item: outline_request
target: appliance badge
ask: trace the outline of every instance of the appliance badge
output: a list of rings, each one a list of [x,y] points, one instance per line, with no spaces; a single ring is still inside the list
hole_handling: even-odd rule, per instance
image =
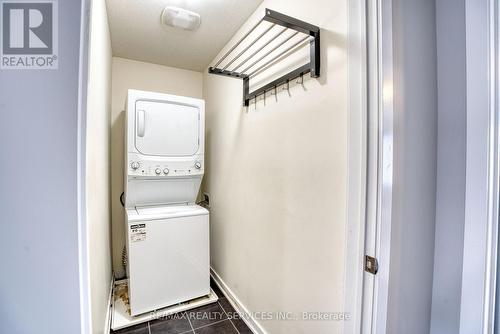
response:
[[[147,233],[146,232],[146,224],[135,224],[130,226],[130,241],[132,242],[136,242],[145,241]]]

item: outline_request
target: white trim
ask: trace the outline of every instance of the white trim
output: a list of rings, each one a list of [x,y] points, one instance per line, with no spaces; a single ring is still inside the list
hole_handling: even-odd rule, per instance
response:
[[[500,37],[500,5],[495,1],[490,1],[490,9],[492,14],[491,35],[491,56],[492,58],[490,72],[492,76],[491,94],[492,110],[495,118],[492,124],[494,126],[496,143],[495,143],[493,163],[491,167],[495,174],[493,178],[494,189],[493,192],[497,197],[492,201],[495,206],[492,217],[498,219],[492,223],[494,227],[493,234],[495,238],[490,245],[490,252],[495,256],[491,258],[491,266],[489,274],[492,285],[490,289],[488,298],[490,302],[489,309],[490,325],[493,331],[498,330],[497,326],[500,324],[500,310],[496,307],[500,304],[497,299],[499,286],[498,282],[499,278],[498,276],[499,246],[500,242],[498,238],[499,237],[500,223],[498,220],[500,215],[500,129]]]
[[[241,317],[241,318],[254,334],[268,334],[266,330],[258,323],[256,319],[252,317],[252,313],[248,309],[240,300],[222,279],[218,273],[212,268],[210,270],[210,274],[213,279],[217,285],[227,298],[231,305],[235,310]]]
[[[500,95],[498,92],[499,87],[497,74],[499,62],[498,43],[498,11],[499,7],[497,1],[489,0],[489,89],[489,132],[488,181],[488,225],[487,229],[488,233],[487,242],[485,292],[485,296],[484,315],[483,319],[484,325],[484,333],[494,333],[496,291],[497,269],[498,245],[499,219],[499,193],[500,189],[499,182],[499,173],[498,169],[500,166],[499,159],[500,155],[499,150],[499,118],[498,99]]]
[[[345,245],[346,253],[344,285],[344,311],[350,314],[350,321],[343,321],[343,333],[360,333],[361,325],[364,249],[365,225],[365,210],[367,154],[367,75],[366,4],[364,0],[348,0],[348,79],[349,95],[348,108],[349,112],[348,151],[348,180],[347,191],[348,195],[347,212],[348,217],[346,230]]]
[[[460,333],[475,333],[492,334],[494,322],[498,225],[498,187],[499,152],[498,139],[499,132],[498,121],[498,61],[498,10],[494,0],[466,0],[466,43],[467,109],[466,188],[462,293],[460,319]]]
[[[113,296],[114,280],[114,276],[112,273],[110,284],[108,298],[108,304],[104,325],[104,334],[109,334],[111,330],[112,313],[113,301]]]
[[[378,54],[378,9],[377,2],[370,0],[367,4],[367,13],[366,17],[367,23],[367,93],[368,97],[367,110],[367,177],[365,230],[364,249],[364,254],[373,256],[377,255],[375,246],[376,238],[377,216],[378,180],[378,152],[379,140],[378,131],[379,126],[378,93],[378,79],[379,75]],[[361,333],[372,333],[372,329],[374,306],[374,289],[375,277],[370,274],[363,273],[362,319],[361,329]]]
[[[368,139],[367,188],[365,244],[365,253],[376,257],[379,264],[379,270],[375,276],[369,273],[364,272],[363,291],[363,304],[361,333],[386,333],[389,281],[391,234],[392,214],[393,164],[393,97],[392,0],[387,0],[367,1],[368,83]]]
[[[380,44],[379,51],[379,67],[380,73],[378,90],[379,100],[379,133],[381,137],[379,143],[379,163],[378,170],[379,174],[378,189],[379,194],[378,207],[378,214],[376,256],[379,261],[379,271],[376,276],[375,283],[375,333],[387,333],[386,328],[389,288],[389,277],[391,246],[392,208],[393,173],[393,45],[392,22],[392,1],[381,2],[379,9],[379,22],[378,31]]]
[[[77,210],[78,232],[78,249],[79,285],[81,333],[91,333],[92,329],[90,290],[88,235],[88,226],[86,220],[86,114],[88,66],[88,52],[90,9],[90,0],[82,0],[81,7],[79,66],[78,101],[77,147]]]

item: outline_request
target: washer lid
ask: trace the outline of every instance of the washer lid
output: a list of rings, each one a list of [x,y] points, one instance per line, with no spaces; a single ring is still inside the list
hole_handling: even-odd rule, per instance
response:
[[[208,210],[198,205],[174,205],[172,206],[164,206],[142,207],[137,207],[133,209],[127,209],[127,216],[129,221],[137,221],[152,220],[165,219],[179,217],[191,216],[206,215],[209,213]]]

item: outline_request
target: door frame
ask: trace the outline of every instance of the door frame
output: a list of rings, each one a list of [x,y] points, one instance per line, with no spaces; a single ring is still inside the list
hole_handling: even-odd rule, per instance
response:
[[[348,61],[349,89],[349,134],[348,219],[346,235],[346,264],[344,310],[350,313],[350,321],[345,322],[343,328],[344,333],[386,333],[386,327],[389,281],[392,209],[393,171],[393,79],[392,0],[350,0],[349,5]],[[379,269],[376,275],[364,271],[365,255],[373,256],[378,260]]]
[[[466,0],[466,24],[467,136],[465,221],[460,326],[460,333],[494,334],[495,312],[500,316],[500,310],[496,308],[498,283],[499,240],[500,144],[500,7],[495,0]],[[358,160],[366,169],[366,177],[358,194],[365,195],[366,201],[361,205],[352,198],[357,193],[351,190],[355,184],[354,172],[349,177],[349,215],[346,241],[347,257],[345,310],[352,310],[352,323],[344,325],[344,333],[386,333],[390,258],[392,194],[393,103],[392,86],[393,67],[392,50],[392,0],[367,0],[363,6],[366,22],[366,33],[364,37],[366,49],[366,105],[362,109],[366,116],[362,121],[365,143],[360,145],[364,158]],[[379,272],[374,276],[363,271],[364,254],[376,257],[379,263]],[[364,219],[356,221],[351,212],[356,208],[366,213]],[[349,70],[351,91],[357,89]],[[349,147],[350,152],[356,143],[351,139]],[[356,94],[350,93],[350,101],[356,98]],[[354,226],[361,221],[358,227]]]
[[[364,271],[363,282],[362,333],[386,333],[387,310],[388,306],[392,211],[393,175],[393,44],[392,17],[392,0],[379,0],[375,1],[367,1],[368,61],[368,125],[368,149],[366,215],[366,228],[364,248],[365,254],[377,258],[379,268],[376,275]]]
[[[90,20],[92,0],[81,0],[80,35],[79,66],[78,105],[77,144],[77,172],[76,176],[77,182],[77,212],[78,234],[78,258],[79,280],[80,315],[81,333],[92,333],[91,298],[90,279],[89,256],[88,226],[86,214],[86,151],[87,127],[86,123],[87,117],[87,96],[89,49]]]

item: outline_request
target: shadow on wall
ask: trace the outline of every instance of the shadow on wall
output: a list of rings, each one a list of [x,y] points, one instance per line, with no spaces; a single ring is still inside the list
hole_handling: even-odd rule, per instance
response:
[[[321,29],[320,35],[321,51],[321,71],[322,75],[318,78],[318,82],[322,85],[326,85],[328,82],[328,77],[325,73],[329,73],[329,65],[331,65],[335,68],[342,66],[344,66],[340,61],[336,62],[328,63],[328,59],[338,59],[333,57],[329,57],[329,53],[333,51],[334,48],[342,52],[348,52],[345,48],[347,41],[346,37],[341,34],[325,29]]]
[[[210,145],[212,144],[211,139],[211,132],[209,128],[208,130],[206,123],[205,124],[205,150],[204,155],[205,175],[209,174],[211,162],[210,156],[211,155],[207,154],[207,149],[212,146]],[[209,193],[208,188],[206,182],[206,177],[203,177],[198,196],[198,201],[203,200],[203,193]]]
[[[125,111],[121,111],[117,116],[115,121],[111,126],[111,141],[112,145],[111,156],[111,164],[112,176],[111,180],[112,184],[111,189],[111,197],[112,215],[111,219],[112,223],[112,236],[123,235],[125,234],[124,228],[125,212],[120,200],[120,195],[124,188],[123,182],[124,150],[125,113]],[[115,237],[112,241],[112,247],[115,251],[113,254],[113,268],[115,268],[115,274],[116,278],[121,278],[125,276],[125,268],[123,268],[120,253],[115,250],[124,248],[124,238],[119,239]],[[115,244],[119,242],[121,244]]]
[[[329,30],[322,29],[321,32],[321,74],[319,78],[314,78],[322,87],[328,83],[327,75],[329,66],[328,59],[333,59],[328,57],[329,52],[338,47],[343,52],[347,51],[343,48],[346,42],[346,38],[339,34]],[[279,97],[284,94],[283,92],[287,93],[288,97],[293,98],[291,90],[295,85],[300,85],[304,91],[307,91],[307,81],[311,79],[309,74],[301,78],[290,81],[288,86],[284,84],[276,87],[276,90],[272,89],[250,101],[248,108],[243,106],[242,110],[246,112],[253,111],[259,111],[259,107],[265,106],[267,103],[278,102]],[[272,71],[274,65],[280,64],[278,60],[260,73],[265,74],[267,69],[270,73],[267,75],[257,75],[252,84],[250,91],[262,86],[278,77],[277,72],[280,76],[286,73],[279,71]],[[292,68],[297,68],[309,61],[309,54],[307,51],[307,55],[302,55],[287,63],[285,67],[287,72]],[[299,51],[296,50],[279,59],[281,59]],[[333,63],[333,67],[342,65],[339,63]]]

